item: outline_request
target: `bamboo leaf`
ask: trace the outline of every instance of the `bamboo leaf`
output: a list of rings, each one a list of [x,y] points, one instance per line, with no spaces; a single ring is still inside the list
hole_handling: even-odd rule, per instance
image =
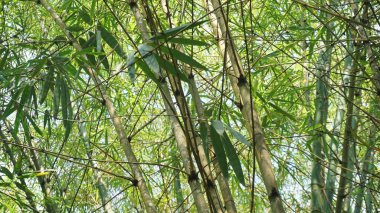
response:
[[[216,158],[218,162],[223,175],[224,175],[224,177],[228,178],[228,166],[225,151],[224,152],[223,142],[220,135],[215,128],[214,125],[211,125],[210,127],[211,141],[215,152]]]
[[[6,108],[2,114],[0,116],[1,119],[5,119],[16,110],[16,108],[13,103],[13,97],[12,99],[8,104]]]
[[[176,199],[178,204],[181,205],[182,205],[183,200],[184,200],[182,191],[180,177],[178,173],[175,176],[175,182],[174,187],[176,194]]]
[[[62,95],[61,100],[62,114],[63,122],[65,129],[65,137],[64,141],[67,141],[68,138],[71,130],[72,124],[72,108],[70,99],[70,95],[69,90],[65,81],[62,81],[61,87]]]
[[[86,42],[84,39],[80,38],[79,37],[79,41],[80,45],[84,48],[80,51],[78,51],[73,54],[74,57],[81,56],[81,55],[85,55],[88,61],[91,62],[88,64],[92,66],[96,65],[95,54],[97,53],[93,50],[95,50],[93,46],[89,46],[89,44],[88,44],[91,40],[90,38],[90,40]],[[82,57],[81,60],[84,60]],[[90,44],[93,45],[93,44],[94,43]]]
[[[69,30],[71,32],[80,32],[84,30],[84,28],[78,24],[75,25],[69,26],[68,25],[67,30]]]
[[[138,60],[136,63],[147,76],[149,78],[158,84],[159,84],[159,82],[157,78],[156,79],[155,75],[149,67],[144,61],[145,60]]]
[[[236,139],[249,147],[251,147],[251,145],[244,136],[240,133],[231,128],[230,126],[226,125],[225,126],[226,128]]]
[[[138,46],[138,49],[142,57],[145,62],[149,67],[156,75],[160,75],[160,68],[156,58],[154,57],[153,53],[154,49],[153,47],[145,43]]]
[[[33,78],[37,76],[37,74],[39,74],[41,70],[45,65],[47,61],[47,58],[42,58],[44,59],[37,59],[32,61],[33,65],[34,63],[33,69],[33,73],[32,71],[31,77]]]
[[[204,122],[200,122],[200,134],[203,144],[206,156],[209,162],[210,162],[209,147],[208,135],[208,131],[207,124]]]
[[[156,54],[153,55],[156,57],[156,58],[160,67],[164,68],[166,71],[175,76],[178,76],[181,80],[185,82],[189,82],[189,81],[186,75],[181,71],[174,66],[173,63],[170,62],[162,58]]]
[[[202,46],[208,46],[209,44],[205,42],[197,40],[195,40],[188,38],[171,38],[166,41],[170,43],[171,43],[187,45]]]
[[[131,52],[129,55],[128,53],[126,65],[128,69],[128,74],[132,82],[136,81],[135,80],[135,64],[136,60],[135,56],[135,52]]]
[[[229,162],[232,167],[237,178],[241,184],[245,185],[244,177],[240,161],[237,154],[235,149],[225,131],[222,137],[221,135],[222,141],[222,143],[224,146],[225,151],[227,156],[229,160]]]
[[[23,92],[19,104],[18,102],[18,106],[15,120],[14,125],[13,132],[16,136],[17,135],[19,128],[20,124],[22,121],[24,117],[24,107],[27,101],[29,101],[31,92],[31,86],[27,85],[26,85],[23,90]]]
[[[3,68],[6,62],[8,56],[10,52],[9,49],[5,49],[5,52],[1,60],[0,61],[0,70],[3,70]]]
[[[103,65],[106,70],[109,70],[110,68],[110,66],[107,58],[103,48],[101,48],[100,55],[98,57],[98,61],[100,61]]]
[[[16,163],[14,167],[14,173],[17,174],[21,172],[22,170],[22,155],[19,155],[16,161]]]
[[[53,117],[56,117],[58,114],[60,105],[61,93],[61,78],[58,74],[56,77],[56,79],[54,91],[53,104]]]
[[[287,117],[294,121],[296,121],[296,120],[293,115],[292,115],[284,110],[280,107],[270,102],[266,101],[266,99],[258,93],[255,94],[259,97],[259,99],[262,101],[266,104],[270,105],[273,108],[278,112],[281,114],[282,114]]]
[[[50,90],[53,84],[54,76],[54,68],[53,66],[49,66],[48,70],[49,70],[47,74],[44,78],[42,89],[40,93],[39,103],[41,104],[45,101],[48,94],[49,88]]]
[[[44,128],[45,128],[48,121],[49,118],[50,120],[49,111],[47,110],[45,110],[44,115]]]
[[[0,187],[10,187],[12,183],[13,182],[0,182]],[[8,211],[10,208],[11,207],[8,207]]]
[[[80,18],[85,22],[90,25],[94,24],[93,23],[93,22],[90,16],[87,12],[86,10],[80,10],[79,13]]]
[[[176,35],[182,32],[183,31],[191,29],[200,25],[206,22],[207,21],[198,21],[196,22],[184,24],[180,26],[176,27],[166,30],[161,33],[158,34],[158,35],[151,38],[149,39],[151,40],[164,39],[174,35]]]
[[[114,36],[102,26],[100,24],[97,29],[101,31],[101,33],[102,37],[111,48],[115,50],[115,51],[120,57],[125,58],[125,54],[122,48],[119,44]]]
[[[224,125],[221,121],[217,120],[213,120],[212,123],[212,125],[220,136],[222,136],[224,134],[225,130]]]
[[[35,130],[38,134],[42,136],[43,134],[41,130],[35,122],[33,118],[28,114],[26,114],[26,117],[32,125]]]
[[[289,118],[294,121],[296,121],[296,120],[293,115],[292,115],[278,106],[272,103],[268,102],[268,104],[278,112]]]
[[[9,179],[13,179],[14,177],[13,173],[7,168],[3,166],[0,166],[0,172],[6,175]]]
[[[171,55],[169,56],[173,56],[176,59],[185,63],[189,65],[200,69],[207,70],[207,68],[195,60],[190,56],[183,53],[175,49],[173,49],[163,46],[161,46],[160,49],[161,50],[165,53]]]
[[[24,117],[21,119],[21,123],[24,131],[24,136],[26,140],[28,143],[29,145],[31,142],[31,136],[29,126],[25,118]]]

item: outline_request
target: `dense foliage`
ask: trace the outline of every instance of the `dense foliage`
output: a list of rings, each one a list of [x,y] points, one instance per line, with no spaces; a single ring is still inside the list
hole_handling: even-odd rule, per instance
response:
[[[0,209],[5,212],[186,212],[375,212],[380,209],[379,176],[380,76],[379,61],[380,3],[376,1],[300,1],[253,0],[237,1],[203,0],[198,1],[144,0],[34,0],[26,1],[2,0],[0,4]]]

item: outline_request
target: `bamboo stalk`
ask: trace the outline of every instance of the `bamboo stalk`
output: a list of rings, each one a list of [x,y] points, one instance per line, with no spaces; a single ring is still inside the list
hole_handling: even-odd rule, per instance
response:
[[[173,133],[175,137],[180,153],[181,159],[186,172],[189,174],[188,180],[198,212],[209,212],[208,209],[207,204],[201,192],[201,186],[196,176],[196,171],[191,159],[191,155],[189,151],[192,145],[188,142],[190,137],[185,133],[178,119],[174,110],[175,109],[175,105],[171,97],[169,89],[166,81],[160,81],[159,88],[164,101],[165,108],[171,124]],[[150,38],[146,23],[143,16],[140,11],[136,2],[132,0],[130,2],[130,6],[135,17],[137,24],[142,35],[144,41],[146,41]]]
[[[205,125],[209,129],[210,129],[209,125],[207,121],[207,118],[204,113],[204,109],[194,77],[194,75],[191,70],[186,66],[184,66],[184,70],[187,76],[189,76],[189,85],[190,93],[193,98],[193,103],[194,103],[198,118],[199,125]],[[218,163],[216,160],[212,160],[216,173],[217,179],[224,203],[226,209],[228,213],[233,213],[237,212],[235,202],[232,196],[231,190],[226,179],[222,174]],[[171,28],[175,27],[171,20],[171,15],[169,7],[166,0],[161,0],[161,4],[165,13]],[[203,146],[198,136],[197,136],[197,145],[201,153],[205,153],[204,148],[209,148]],[[183,47],[177,44],[175,48],[182,52],[184,51]],[[202,158],[206,159],[207,158],[206,154],[203,154]],[[210,147],[211,153],[213,153],[213,147]]]
[[[254,138],[255,154],[268,196],[271,206],[272,212],[276,213],[285,212],[275,178],[269,151],[265,141],[258,114],[254,108],[253,102],[251,99],[251,94],[247,84],[247,80],[242,67],[240,58],[236,52],[234,43],[229,34],[225,15],[224,14],[222,6],[218,0],[205,0],[204,3],[206,7],[210,11],[214,11],[214,13],[210,13],[209,17],[214,34],[217,37],[221,35],[225,35],[227,39],[225,40],[219,38],[219,46],[222,57],[224,59],[225,48],[227,48],[227,65],[231,64],[233,69],[229,69],[229,78],[235,94],[240,99],[239,101],[241,105],[239,108],[242,113],[246,123],[246,127],[251,137]]]
[[[98,83],[100,82],[96,74],[92,68],[88,64],[84,64],[87,71],[96,85],[99,92],[103,100],[104,104],[107,108],[118,136],[120,143],[127,158],[129,162],[131,162],[130,166],[132,170],[136,183],[135,183],[139,190],[146,211],[150,213],[156,212],[155,206],[152,198],[147,187],[141,170],[138,164],[134,163],[138,162],[130,144],[127,137],[121,120],[117,113],[112,101],[110,97],[106,93],[105,89]],[[81,51],[82,48],[75,38],[71,34],[66,25],[51,6],[44,0],[38,0],[41,4],[50,14],[54,20],[65,34],[74,47],[77,51]]]

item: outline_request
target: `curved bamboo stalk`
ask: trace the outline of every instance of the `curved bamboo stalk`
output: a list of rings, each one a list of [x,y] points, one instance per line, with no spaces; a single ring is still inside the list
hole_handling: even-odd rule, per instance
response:
[[[104,104],[107,108],[111,118],[119,139],[124,152],[129,162],[131,162],[130,166],[132,170],[136,183],[135,183],[139,190],[145,207],[145,210],[150,213],[156,212],[155,206],[152,198],[147,187],[141,170],[138,164],[134,163],[138,162],[130,144],[128,140],[121,120],[117,113],[112,101],[110,97],[106,93],[105,89],[99,83],[100,81],[92,68],[87,64],[83,64],[94,82],[97,86],[97,88],[103,100]],[[81,51],[82,48],[75,38],[71,34],[66,25],[51,6],[44,0],[38,0],[41,4],[50,14],[54,20],[56,22],[77,51]]]

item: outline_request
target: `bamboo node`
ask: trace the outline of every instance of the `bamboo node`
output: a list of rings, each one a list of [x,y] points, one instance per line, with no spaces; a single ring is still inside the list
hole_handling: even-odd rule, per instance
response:
[[[134,179],[131,181],[133,186],[136,187],[138,186],[138,182],[140,182],[136,179]]]
[[[269,199],[270,200],[272,201],[281,195],[279,193],[277,189],[277,188],[273,187],[271,192],[268,197]]]
[[[195,171],[191,171],[191,172],[188,176],[188,182],[190,182],[198,179],[197,173]]]

